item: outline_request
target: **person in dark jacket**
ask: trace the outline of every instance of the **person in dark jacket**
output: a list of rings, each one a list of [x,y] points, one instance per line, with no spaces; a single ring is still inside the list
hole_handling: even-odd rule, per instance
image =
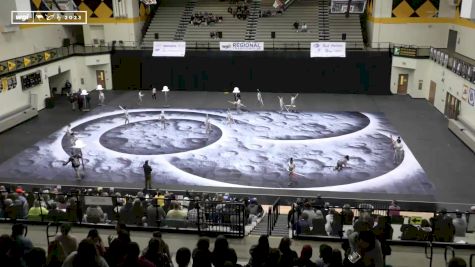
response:
[[[265,266],[267,262],[269,257],[270,249],[269,243],[267,235],[261,235],[258,241],[258,244],[251,247],[250,251],[251,258],[250,258],[248,266],[253,267],[260,267]]]
[[[197,243],[197,247],[193,250],[192,256],[193,260],[193,267],[210,267],[212,266],[211,257],[212,255],[209,249],[209,239],[207,238],[200,238]]]
[[[294,266],[294,262],[298,259],[298,257],[297,253],[290,248],[291,244],[291,239],[288,237],[283,237],[280,242],[279,247],[281,254],[280,262],[279,266],[282,267],[290,267]]]
[[[235,266],[237,262],[237,255],[234,249],[230,248],[227,239],[223,236],[221,235],[216,238],[215,243],[214,249],[212,253],[212,262],[214,266],[215,267],[223,267],[227,263],[228,265],[230,262],[232,266]]]
[[[150,165],[148,159],[143,166],[145,178],[145,189],[150,189],[152,188],[151,183],[151,177],[152,169]]]

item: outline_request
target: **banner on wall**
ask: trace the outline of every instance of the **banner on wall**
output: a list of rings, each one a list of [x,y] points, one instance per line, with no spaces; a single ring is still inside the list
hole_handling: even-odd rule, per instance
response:
[[[154,41],[153,46],[153,52],[152,56],[157,57],[183,57],[185,56],[186,48],[186,42],[170,42]]]
[[[471,88],[470,91],[468,99],[468,103],[473,106],[475,105],[475,89],[473,88]]]
[[[318,57],[346,57],[346,43],[344,42],[312,42],[311,44],[310,55],[311,58]]]
[[[220,42],[220,51],[264,51],[264,42]]]
[[[469,86],[464,84],[463,89],[462,96],[462,100],[467,101],[468,96],[469,92]]]

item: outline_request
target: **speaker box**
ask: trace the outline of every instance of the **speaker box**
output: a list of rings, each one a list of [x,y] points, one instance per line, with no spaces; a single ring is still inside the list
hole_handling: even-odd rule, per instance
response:
[[[155,40],[158,40],[159,38],[159,33],[155,33],[154,36]]]
[[[273,31],[272,33],[271,31],[271,38],[274,39],[275,39],[276,35],[277,34]]]
[[[220,30],[217,34],[218,34],[218,38],[222,39],[223,38],[223,34]]]
[[[343,33],[342,36],[342,40],[346,40],[347,35],[345,34],[347,33]]]

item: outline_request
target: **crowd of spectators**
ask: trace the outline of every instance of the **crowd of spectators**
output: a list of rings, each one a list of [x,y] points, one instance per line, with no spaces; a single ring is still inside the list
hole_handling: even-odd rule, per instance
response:
[[[242,2],[238,2],[234,5],[228,7],[227,12],[233,15],[233,17],[241,20],[245,20],[249,17],[250,13],[249,5],[244,1]]]
[[[210,26],[215,24],[220,23],[224,20],[222,16],[217,16],[211,13],[205,12],[199,12],[191,16],[190,20],[190,24],[196,26]]]
[[[207,194],[186,192],[182,195],[160,190],[146,190],[127,194],[118,192],[111,188],[107,190],[100,187],[64,192],[60,186],[34,191],[42,193],[29,193],[24,191],[22,187],[7,188],[0,185],[0,218],[54,221],[63,221],[89,223],[93,224],[120,223],[131,225],[156,227],[165,226],[167,222],[181,222],[180,226],[189,227],[196,227],[199,222],[203,228],[208,223],[219,223],[231,225],[243,223],[250,224],[259,220],[265,213],[256,198],[234,198],[227,193],[223,194]],[[112,205],[86,205],[86,196],[96,196],[109,197]]]

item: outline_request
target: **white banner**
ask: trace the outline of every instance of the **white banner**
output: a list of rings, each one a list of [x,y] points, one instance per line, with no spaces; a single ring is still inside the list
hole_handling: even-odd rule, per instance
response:
[[[346,43],[344,42],[312,42],[311,44],[310,55],[311,58],[316,57],[346,57]]]
[[[185,56],[186,48],[186,42],[176,41],[178,42],[170,42],[154,41],[153,49],[153,53],[152,56],[157,57],[183,57]]]
[[[264,51],[264,42],[220,42],[220,51]]]

